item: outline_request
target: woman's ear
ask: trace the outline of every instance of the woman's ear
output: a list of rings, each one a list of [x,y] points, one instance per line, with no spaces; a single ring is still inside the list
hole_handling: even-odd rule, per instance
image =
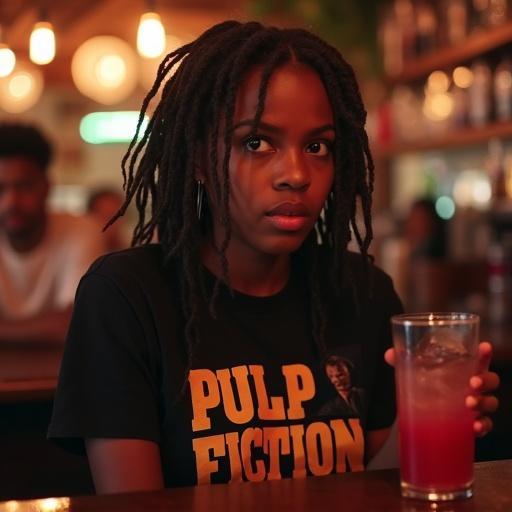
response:
[[[201,143],[199,151],[195,154],[194,163],[194,177],[196,181],[204,183],[206,182],[206,178],[207,160],[207,154],[205,149]]]

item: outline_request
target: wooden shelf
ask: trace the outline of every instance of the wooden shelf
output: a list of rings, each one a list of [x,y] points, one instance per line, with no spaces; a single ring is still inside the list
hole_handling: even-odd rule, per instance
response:
[[[512,121],[496,123],[480,128],[466,128],[434,137],[426,137],[414,142],[394,143],[383,146],[375,146],[375,150],[376,156],[385,157],[391,157],[406,153],[421,151],[441,149],[449,149],[480,144],[485,144],[489,139],[496,138],[512,138]]]
[[[403,73],[388,77],[389,84],[394,84],[410,82],[420,79],[435,70],[449,68],[477,57],[484,53],[500,47],[512,41],[512,21],[509,21],[499,27],[484,29],[468,37],[462,44],[446,48],[430,53],[411,62],[405,62]]]

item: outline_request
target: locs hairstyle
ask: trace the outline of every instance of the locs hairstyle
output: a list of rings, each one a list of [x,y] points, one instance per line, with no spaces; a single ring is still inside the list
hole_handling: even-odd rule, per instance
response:
[[[233,131],[233,118],[237,90],[249,69],[256,65],[262,65],[262,76],[253,130],[257,130],[264,107],[268,82],[274,70],[287,61],[295,59],[309,66],[317,72],[324,84],[333,109],[336,136],[333,151],[335,178],[333,188],[326,202],[323,218],[318,219],[315,232],[310,235],[299,252],[306,254],[311,294],[311,313],[314,336],[320,352],[324,353],[325,316],[321,298],[314,247],[316,236],[331,249],[335,282],[341,283],[343,263],[352,230],[365,259],[372,236],[371,225],[371,196],[373,188],[374,168],[364,127],[366,115],[353,71],[337,50],[306,30],[265,27],[256,22],[244,23],[227,21],[212,27],[194,41],[168,54],[159,67],[155,83],[144,100],[136,133],[122,162],[126,194],[125,203],[113,221],[124,212],[134,197],[138,212],[138,222],[134,231],[133,245],[149,243],[156,229],[168,264],[173,261],[180,279],[189,364],[192,360],[194,345],[198,341],[195,327],[200,306],[206,298],[201,279],[199,247],[203,226],[196,214],[197,186],[195,176],[196,156],[208,148],[208,169],[220,169],[212,174],[214,190],[221,203],[221,222],[225,229],[225,238],[217,249],[223,270],[223,279],[230,284],[226,252],[231,236],[229,204],[230,183],[228,169]],[[164,83],[162,96],[142,137],[138,140],[143,118],[151,101]],[[355,222],[359,202],[363,218],[364,234]],[[225,154],[218,154],[218,137],[224,137]],[[209,302],[211,307],[215,299],[219,284],[218,280]]]

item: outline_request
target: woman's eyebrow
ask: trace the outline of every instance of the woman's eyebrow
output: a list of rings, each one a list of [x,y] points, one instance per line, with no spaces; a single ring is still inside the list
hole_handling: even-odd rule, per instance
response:
[[[282,133],[284,130],[274,125],[259,121],[258,128],[265,131],[277,133]],[[253,119],[245,119],[233,125],[233,130],[236,130],[241,127],[248,126],[253,126],[256,120]]]
[[[330,131],[335,132],[335,127],[331,124],[326,124],[321,126],[314,128],[308,132],[308,136],[313,136],[321,134],[325,132]],[[284,132],[284,130],[278,126],[263,122],[259,122],[258,128],[268,132],[275,133],[279,134]],[[254,125],[254,119],[245,119],[233,125],[233,130],[236,130],[241,127]]]
[[[328,124],[312,129],[309,133],[310,136],[313,136],[322,134],[322,133],[331,131],[331,132],[335,133],[335,129],[333,125],[331,124]]]

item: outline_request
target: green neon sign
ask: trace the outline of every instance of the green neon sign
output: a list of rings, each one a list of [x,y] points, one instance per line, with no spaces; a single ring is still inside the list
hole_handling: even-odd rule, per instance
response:
[[[113,111],[111,112],[96,112],[88,114],[81,119],[79,129],[81,138],[86,142],[92,144],[104,144],[123,143],[130,142],[135,134],[139,116],[139,112],[135,111]],[[141,138],[148,124],[147,115],[143,121],[139,134]]]

